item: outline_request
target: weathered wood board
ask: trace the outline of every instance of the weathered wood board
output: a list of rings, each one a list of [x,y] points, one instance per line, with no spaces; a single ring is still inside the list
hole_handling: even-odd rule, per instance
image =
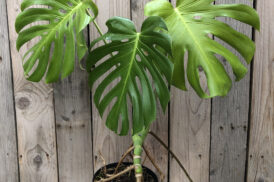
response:
[[[58,147],[57,150],[58,152],[59,182],[90,182],[93,176],[93,158],[92,139],[91,116],[91,107],[90,90],[88,86],[87,76],[87,72],[80,69],[77,59],[75,63],[75,71],[67,78],[54,85],[54,92],[56,125],[57,143]]]
[[[104,166],[104,161],[102,160],[102,156],[107,163],[117,162],[130,145],[131,144],[131,140],[130,136],[122,137],[117,136],[117,135],[109,130],[105,125],[105,118],[101,119],[100,115],[97,110],[95,105],[92,103],[92,115],[93,133],[94,169],[95,173],[100,167]],[[98,25],[103,28],[103,32],[106,32],[107,30],[105,23],[110,17],[115,16],[119,16],[123,17],[130,18],[130,0],[108,0],[104,1],[98,0],[94,0],[98,6],[99,10],[99,15],[97,19]],[[90,35],[91,40],[97,39],[99,35],[97,30],[92,26],[91,30]]]
[[[2,0],[0,2],[0,44],[1,42],[0,51],[0,181],[7,182],[5,181],[19,182],[18,171],[17,149],[16,136],[16,129],[15,120],[14,103],[12,79],[11,63],[9,42],[8,31],[8,24],[7,15],[6,2]]]
[[[210,100],[203,100],[199,99],[197,95],[192,91],[185,93],[175,88],[171,88],[172,96],[170,114],[170,147],[173,152],[178,156],[182,163],[186,168],[193,180],[199,182],[207,182],[209,178],[209,157],[210,131]],[[171,158],[170,162],[170,181],[178,181],[187,182],[188,180],[183,172],[179,167],[175,160]]]
[[[250,77],[250,72],[248,72],[244,79],[238,82],[233,81],[232,89],[227,97],[213,99],[212,104],[211,138],[210,171],[210,182],[243,182],[245,177],[245,173],[248,127],[249,109]],[[252,38],[252,28],[249,26],[229,18],[217,18],[221,21],[225,22],[238,31],[243,33],[251,38]],[[215,2],[217,4],[228,4],[237,3],[246,4],[252,7],[253,6],[253,2],[249,0],[220,0]],[[235,77],[228,62],[223,57],[219,57],[229,74],[232,80],[235,80]],[[219,42],[226,47],[227,47],[234,53],[240,57],[242,62],[245,63],[244,59],[235,50],[228,46],[217,38],[214,39]]]
[[[261,31],[256,33],[255,37],[257,49],[254,60],[253,73],[252,95],[251,110],[250,136],[249,149],[247,182],[274,182],[274,23],[273,19],[274,15],[274,1],[272,0],[257,1],[257,7],[261,20]]]
[[[20,181],[25,182],[58,182],[57,163],[55,125],[53,102],[53,90],[51,85],[47,85],[42,82],[40,83],[32,83],[26,80],[24,76],[22,65],[23,48],[19,54],[16,48],[16,44],[17,34],[14,27],[16,16],[20,11],[20,7],[21,0],[6,0],[7,5],[9,28],[10,45],[11,49],[13,73],[14,92],[17,123],[18,149],[20,176]],[[31,47],[31,43],[26,46]]]

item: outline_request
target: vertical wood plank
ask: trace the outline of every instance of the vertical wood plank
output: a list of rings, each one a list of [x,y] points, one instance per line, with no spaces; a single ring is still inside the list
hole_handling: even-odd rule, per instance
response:
[[[43,83],[32,83],[25,80],[22,65],[22,53],[18,53],[15,46],[17,35],[14,27],[16,16],[20,11],[20,7],[21,0],[8,0],[7,3],[8,10],[9,30],[12,60],[14,84],[14,88],[16,111],[17,120],[18,142],[19,163],[20,171],[20,182],[58,182],[57,167],[56,143],[55,130],[55,124],[53,104],[53,91],[51,86]],[[32,45],[28,44],[28,48]]]
[[[103,161],[100,156],[100,151],[107,163],[118,162],[122,155],[128,148],[131,142],[130,136],[122,137],[118,136],[107,128],[105,125],[105,118],[101,119],[100,115],[97,110],[95,105],[93,103],[92,106],[93,131],[93,133],[94,169],[95,173],[100,167],[104,166]],[[130,0],[104,0],[106,1],[99,0],[95,0],[95,2],[98,6],[99,10],[99,15],[97,21],[99,25],[105,33],[107,30],[105,23],[110,17],[115,16],[119,16],[123,17],[130,18]],[[91,40],[96,39],[99,35],[93,25],[90,34]]]
[[[165,181],[167,181],[168,173],[168,154],[167,150],[152,137],[149,135],[145,141],[145,145],[152,156],[155,160],[156,164],[158,165],[165,176]],[[157,117],[151,127],[151,130],[155,133],[168,145],[168,108],[164,114],[163,112],[159,103],[158,102],[157,109]],[[144,14],[144,10],[145,4],[150,1],[148,0],[131,0],[131,7],[132,19],[136,26],[138,31],[140,31],[144,18],[145,20]],[[144,165],[150,168],[151,169],[158,175],[159,179],[160,179],[159,173],[158,172],[148,159],[147,158],[144,164]]]
[[[251,124],[249,150],[248,173],[247,182],[274,182],[274,51],[274,24],[273,20],[274,12],[274,1],[272,0],[257,1],[257,7],[261,20],[261,31],[256,33],[255,37],[257,49],[255,56],[253,75],[252,97]]]
[[[18,174],[17,147],[16,140],[16,133],[15,116],[13,100],[11,63],[9,42],[7,17],[6,2],[2,0],[0,2],[0,40],[1,44],[0,49],[0,181],[6,181],[15,182],[19,181]]]
[[[92,180],[93,174],[93,166],[92,157],[93,159],[92,140],[91,115],[90,90],[88,86],[87,72],[80,69],[77,60],[75,64],[75,69],[71,76],[60,82],[54,85],[55,111],[56,121],[57,142],[59,175],[60,182],[88,182]]]
[[[234,82],[231,90],[228,96],[220,98],[221,97],[212,99],[212,115],[211,132],[210,177],[210,182],[243,182],[245,177],[246,149],[247,151],[247,134],[249,111],[250,74],[249,71],[244,79],[239,82]],[[252,38],[252,28],[249,26],[228,18],[219,18],[217,19],[228,24],[238,31]],[[248,0],[218,0],[215,4],[230,4],[235,3],[246,4],[252,7],[253,5],[252,1]],[[229,64],[223,57],[219,57],[227,70],[231,78],[234,79],[234,76]],[[241,62],[245,63],[244,59],[234,50],[222,42],[218,38],[214,38],[219,42],[226,47],[227,47],[234,53],[241,58]]]
[[[192,178],[196,182],[208,182],[209,176],[209,156],[210,134],[210,100],[203,100],[199,98],[190,88],[188,92],[183,92],[175,88],[171,89],[172,96],[170,114],[170,147],[179,158],[182,163],[186,168]],[[175,160],[171,158],[170,163],[170,181],[177,181],[188,182],[188,180],[183,172],[179,167]]]
[[[171,92],[172,95],[170,107],[170,147],[179,158],[179,159],[186,168],[194,182],[209,182],[209,159],[210,137],[210,120],[211,104],[210,99],[200,99],[195,92],[190,88],[186,93],[176,88],[172,87]],[[187,178],[176,162],[172,157],[170,160],[170,181],[173,182],[173,181],[188,182]],[[205,75],[201,74],[201,84],[205,86],[206,82]],[[175,5],[175,0],[170,1]]]

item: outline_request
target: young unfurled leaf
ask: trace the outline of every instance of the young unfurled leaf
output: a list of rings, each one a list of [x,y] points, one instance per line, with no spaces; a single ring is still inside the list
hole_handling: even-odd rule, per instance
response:
[[[188,53],[188,61],[186,71],[189,82],[199,96],[205,98],[217,96],[223,96],[227,94],[231,87],[232,82],[226,71],[220,61],[216,58],[216,54],[223,56],[230,64],[236,77],[237,81],[244,77],[247,71],[244,65],[240,62],[239,58],[230,51],[212,39],[207,35],[211,34],[219,38],[237,50],[243,56],[247,63],[250,63],[254,54],[255,46],[253,42],[246,36],[236,31],[226,24],[215,19],[215,17],[230,17],[259,29],[260,25],[259,18],[255,10],[248,6],[240,4],[218,5],[212,5],[213,0],[178,0],[175,8],[166,0],[153,0],[146,5],[145,10],[145,14],[149,16],[158,16],[163,17],[167,25],[170,34],[172,38],[172,47],[174,67],[172,84],[181,89],[186,90],[185,81],[184,54]],[[207,78],[207,83],[209,90],[209,95],[205,93],[200,84],[199,75],[199,67],[203,69]]]
[[[78,59],[81,59],[85,55],[87,48],[82,30],[98,15],[98,9],[92,0],[75,0],[71,1],[67,0],[24,0],[21,5],[22,12],[17,16],[15,25],[16,30],[19,34],[17,41],[17,47],[18,51],[24,44],[36,38],[40,40],[26,52],[23,58],[25,75],[28,77],[28,80],[37,82],[41,80],[47,71],[46,78],[46,83],[57,81],[60,75],[64,78],[72,72],[74,68],[75,55],[77,50]],[[39,25],[35,25],[25,28],[26,26],[39,21],[45,21],[47,24]],[[93,13],[92,18],[86,11],[92,11]],[[34,5],[43,5],[39,7],[34,7]],[[53,49],[52,56],[51,53],[52,47]]]
[[[117,134],[120,119],[122,121],[120,135],[127,135],[129,128],[129,109],[127,97],[131,100],[133,111],[132,115],[133,129],[133,134],[137,133],[156,119],[156,98],[158,97],[164,111],[169,101],[169,92],[167,84],[164,80],[170,81],[171,79],[173,66],[171,61],[161,52],[155,46],[161,47],[166,52],[171,55],[171,40],[167,34],[155,30],[161,28],[167,30],[166,26],[162,18],[152,16],[145,20],[142,26],[140,33],[137,33],[134,24],[130,20],[118,17],[111,18],[107,22],[108,32],[103,36],[93,42],[93,45],[103,39],[111,41],[111,42],[95,49],[90,52],[87,61],[87,69],[89,72],[89,84],[92,87],[96,80],[104,76],[103,80],[96,89],[94,96],[94,101],[102,117],[108,106],[114,101],[113,106],[107,116],[106,125]],[[104,96],[103,94],[106,89],[115,79],[114,86]],[[108,55],[112,55],[105,60]],[[152,80],[150,82],[150,75]]]

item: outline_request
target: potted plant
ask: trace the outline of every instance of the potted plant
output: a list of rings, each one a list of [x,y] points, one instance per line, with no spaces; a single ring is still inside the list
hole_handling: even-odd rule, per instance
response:
[[[48,83],[52,83],[69,76],[74,69],[75,55],[80,61],[88,53],[85,69],[89,75],[89,81],[90,87],[96,87],[94,95],[94,102],[101,116],[107,114],[106,126],[111,130],[120,135],[127,135],[131,131],[133,145],[130,149],[134,150],[133,164],[120,173],[124,174],[134,168],[136,181],[140,182],[143,178],[143,169],[141,163],[141,158],[143,150],[143,143],[149,133],[150,125],[156,118],[156,100],[159,100],[163,111],[165,111],[170,98],[169,89],[171,85],[186,91],[186,75],[189,83],[200,97],[207,98],[227,95],[232,85],[231,79],[216,55],[223,56],[229,63],[238,82],[248,71],[239,58],[223,46],[212,39],[211,35],[215,36],[222,40],[238,51],[248,64],[254,56],[255,45],[248,37],[236,31],[226,24],[214,18],[219,17],[230,17],[259,29],[260,25],[259,18],[255,10],[246,5],[239,4],[215,5],[211,3],[215,0],[177,0],[175,8],[168,0],[152,0],[145,6],[145,14],[149,17],[143,22],[141,31],[137,32],[134,24],[131,20],[119,17],[112,17],[106,23],[109,32],[103,34],[96,22],[98,11],[96,4],[91,0],[23,0],[21,7],[21,12],[17,17],[15,27],[18,33],[17,50],[30,41],[35,40],[34,46],[27,50],[23,58],[23,65],[26,78],[31,81],[38,82],[44,79]],[[87,25],[92,22],[102,36],[93,41],[88,49],[83,32]],[[207,79],[208,93],[202,88],[199,78],[199,70],[203,70]],[[104,41],[104,45],[94,48],[94,44]],[[45,22],[38,25],[33,23],[40,21]],[[112,179],[118,175],[114,175],[104,181]],[[106,112],[106,108],[110,108],[110,112]],[[106,88],[112,88],[106,93]],[[188,59],[184,60],[187,53]],[[100,78],[100,83],[96,84]]]

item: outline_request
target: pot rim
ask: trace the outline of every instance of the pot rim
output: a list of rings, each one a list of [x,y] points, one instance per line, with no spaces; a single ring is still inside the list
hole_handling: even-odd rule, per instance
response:
[[[145,166],[141,166],[146,170],[147,173],[151,175],[155,182],[158,182],[158,178],[157,176],[152,170]],[[104,166],[102,167],[95,172],[97,173],[94,173],[93,180],[93,182],[94,182],[96,176],[98,176],[98,174],[99,174],[102,169],[103,171]],[[118,165],[118,164],[116,161],[115,163],[111,163],[106,165],[106,168],[111,168]],[[127,166],[133,165],[133,163],[131,162],[123,162],[122,164],[126,165]]]

